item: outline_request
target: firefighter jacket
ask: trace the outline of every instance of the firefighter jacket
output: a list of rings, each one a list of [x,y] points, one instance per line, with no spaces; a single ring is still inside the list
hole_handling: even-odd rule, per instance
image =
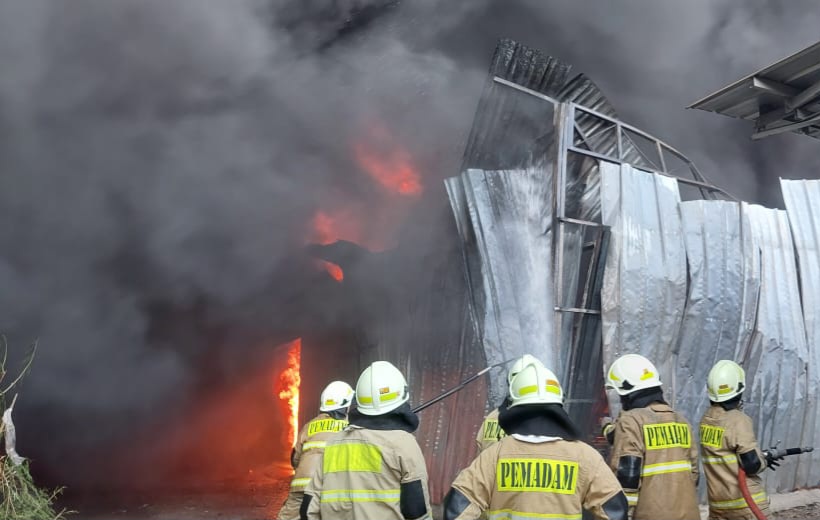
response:
[[[481,425],[481,427],[476,436],[476,443],[479,453],[497,442],[503,437],[505,436],[505,432],[500,427],[498,422],[499,410],[497,407],[487,415]]]
[[[347,420],[335,419],[328,414],[321,413],[302,428],[298,437],[292,461],[296,469],[294,480],[303,489],[307,483],[321,461],[321,456],[328,440],[348,426]]]
[[[295,469],[295,473],[290,485],[288,496],[278,515],[279,520],[298,520],[300,507],[304,493],[304,489],[314,472],[321,462],[321,456],[328,440],[335,434],[345,428],[349,423],[345,420],[336,419],[325,413],[320,413],[317,417],[305,424],[299,433],[292,457],[292,464]]]
[[[454,506],[445,502],[445,518],[457,520],[476,520],[485,511],[488,519],[529,519],[540,518],[580,520],[585,509],[593,513],[595,518],[607,520],[626,518],[626,503],[621,495],[621,513],[610,517],[604,506],[623,491],[599,453],[584,442],[564,440],[556,437],[513,434],[502,439],[494,445],[480,453],[470,466],[462,471],[453,483],[453,490],[460,492],[459,500],[467,499],[470,503]]]
[[[703,416],[700,426],[700,441],[705,474],[707,481],[710,515],[711,519],[752,520],[756,519],[742,495],[738,480],[738,471],[742,464],[742,458],[756,460],[759,466],[754,474],[747,474],[747,485],[750,495],[764,514],[768,516],[769,500],[765,492],[759,473],[766,468],[765,457],[758,446],[750,417],[738,409],[726,410],[719,405],[712,405]]]
[[[614,440],[610,463],[610,467],[616,474],[627,496],[633,520],[700,520],[696,488],[699,475],[697,442],[692,437],[692,431],[686,419],[665,403],[656,401],[647,406],[623,411],[615,422]]]
[[[362,520],[368,519],[389,520],[431,519],[426,465],[420,448],[415,438],[409,431],[398,429],[371,429],[352,424],[327,443],[321,464],[305,489],[305,495],[301,509],[301,519]],[[379,417],[369,417],[374,421],[379,421]],[[411,414],[407,405],[406,413]]]

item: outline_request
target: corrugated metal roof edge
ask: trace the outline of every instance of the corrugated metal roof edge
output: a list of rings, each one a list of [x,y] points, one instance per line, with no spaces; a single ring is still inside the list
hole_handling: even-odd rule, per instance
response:
[[[820,51],[820,41],[813,45],[801,50],[766,67],[744,77],[692,103],[686,108],[695,109],[700,109],[710,111],[715,111],[702,108],[702,106],[738,88],[742,87],[744,83],[749,81],[758,76],[764,76],[782,66],[797,60],[810,53]]]

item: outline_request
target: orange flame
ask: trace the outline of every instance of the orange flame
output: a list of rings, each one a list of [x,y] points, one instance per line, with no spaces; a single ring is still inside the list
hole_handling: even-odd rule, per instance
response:
[[[332,278],[338,282],[342,282],[344,279],[344,273],[341,267],[337,264],[326,261],[321,261],[322,265],[325,270]]]
[[[278,384],[279,391],[278,395],[280,399],[286,402],[290,414],[288,418],[288,438],[291,445],[295,445],[298,428],[299,412],[299,395],[301,379],[300,374],[301,350],[301,338],[298,338],[288,344],[288,367],[280,374]]]
[[[318,211],[314,216],[312,220],[313,229],[311,241],[324,245],[329,244],[339,239],[337,228],[339,224],[339,220],[322,211]],[[317,260],[317,266],[328,273],[332,278],[338,282],[342,282],[344,278],[344,273],[341,267],[334,263],[322,260]]]
[[[383,126],[373,125],[370,129],[366,138],[368,145],[358,143],[354,145],[354,152],[359,165],[375,180],[385,188],[401,195],[408,196],[420,195],[423,190],[420,175],[414,165],[410,154]]]

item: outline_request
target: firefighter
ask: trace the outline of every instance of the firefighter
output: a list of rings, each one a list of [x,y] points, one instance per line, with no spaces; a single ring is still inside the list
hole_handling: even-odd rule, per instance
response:
[[[321,460],[321,455],[328,439],[348,425],[347,418],[348,411],[353,401],[354,391],[347,383],[340,381],[333,381],[321,392],[320,411],[319,415],[304,425],[298,436],[296,444],[291,455],[291,463],[295,470],[287,498],[278,515],[278,520],[299,520],[299,510],[304,494],[304,489]]]
[[[498,422],[499,408],[497,407],[488,414],[484,419],[476,436],[476,444],[479,453],[500,440],[505,434],[504,430],[500,428]],[[508,386],[514,376],[527,364],[534,362],[541,363],[535,357],[529,354],[525,354],[513,363],[507,375]]]
[[[607,373],[606,386],[613,389],[620,395],[622,410],[614,425],[614,440],[610,464],[626,494],[633,520],[700,520],[700,515],[696,489],[699,475],[697,442],[692,439],[692,430],[687,420],[664,401],[661,381],[656,367],[645,357],[633,353],[617,358]]]
[[[711,405],[702,418],[700,425],[700,441],[708,490],[710,519],[755,520],[756,517],[743,497],[738,478],[738,471],[741,467],[748,477],[746,481],[749,495],[764,515],[769,516],[769,501],[759,475],[767,467],[778,466],[777,462],[759,448],[753,428],[751,418],[742,411],[742,397],[745,386],[745,372],[741,366],[731,360],[722,360],[717,362],[708,374],[707,391]]]
[[[620,485],[602,457],[594,448],[579,440],[581,435],[563,408],[563,392],[555,374],[533,359],[515,375],[510,384],[510,401],[501,405],[499,421],[508,435],[483,452],[457,476],[444,502],[444,520],[475,520],[485,513],[492,519],[581,519],[585,509],[601,520],[627,520],[628,504]]]
[[[395,366],[385,361],[375,361],[363,371],[356,385],[356,400],[358,407],[349,414],[350,425],[328,442],[323,454],[323,460],[307,486],[300,510],[301,519],[360,520],[364,519],[395,520],[431,519],[427,470],[421,450],[413,434],[419,423],[418,416],[410,410],[408,385],[403,375]]]

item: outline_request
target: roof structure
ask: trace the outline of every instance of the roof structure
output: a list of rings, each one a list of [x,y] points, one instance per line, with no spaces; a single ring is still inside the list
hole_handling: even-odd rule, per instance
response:
[[[792,132],[820,139],[820,42],[813,45],[721,89],[694,103],[688,107],[714,112],[731,117],[755,121],[757,129],[751,138],[758,139],[786,132]]]

